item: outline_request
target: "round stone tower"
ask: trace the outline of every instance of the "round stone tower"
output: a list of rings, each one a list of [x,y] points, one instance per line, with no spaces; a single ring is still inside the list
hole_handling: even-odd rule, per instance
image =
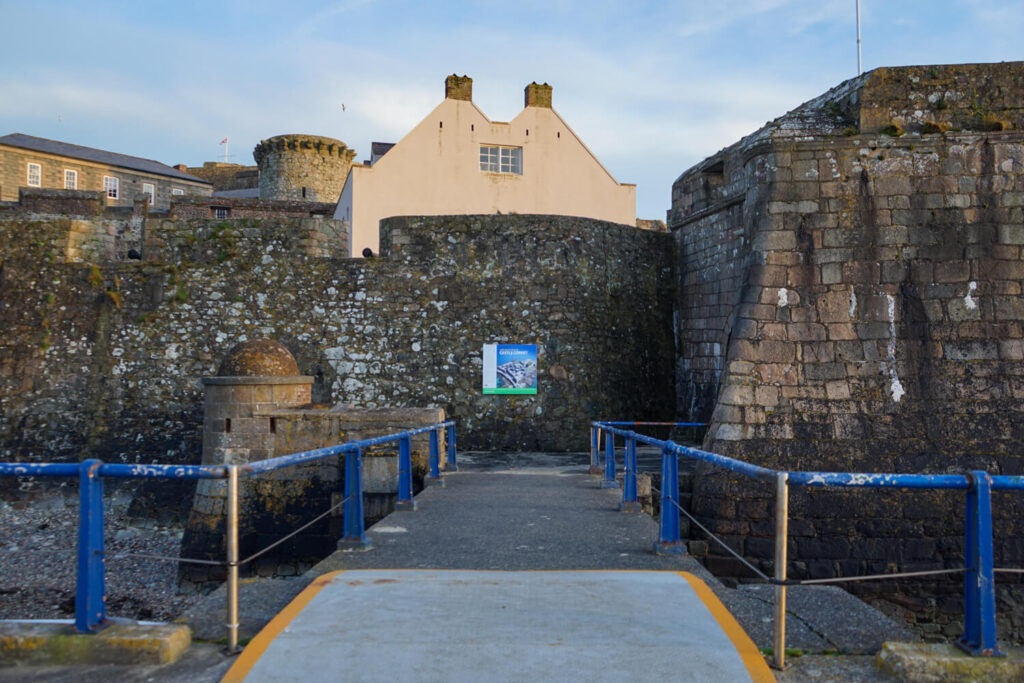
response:
[[[253,155],[259,168],[259,190],[261,199],[305,201],[334,203],[338,201],[355,153],[342,142],[332,138],[310,135],[295,134],[277,136],[261,141],[254,149]]]

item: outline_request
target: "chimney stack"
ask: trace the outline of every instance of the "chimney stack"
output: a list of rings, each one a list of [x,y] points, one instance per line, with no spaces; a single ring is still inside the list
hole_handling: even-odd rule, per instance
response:
[[[552,108],[552,87],[546,83],[538,85],[535,81],[526,86],[524,91],[525,97],[524,107],[537,107]]]
[[[453,74],[446,78],[445,87],[445,98],[468,101],[472,101],[472,78],[464,75],[460,76]]]

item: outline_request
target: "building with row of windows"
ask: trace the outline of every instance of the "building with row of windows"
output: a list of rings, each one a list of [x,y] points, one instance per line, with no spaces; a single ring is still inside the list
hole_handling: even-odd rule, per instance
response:
[[[150,206],[157,209],[168,209],[174,196],[211,196],[212,183],[156,161],[22,134],[15,133],[0,137],[0,201],[17,201],[21,187],[56,189],[104,191],[109,206],[130,206],[138,196],[148,195]]]
[[[492,121],[472,102],[472,78],[451,75],[446,79],[445,100],[397,144],[373,143],[370,162],[351,166],[333,217],[350,222],[352,255],[360,255],[364,249],[378,250],[380,220],[389,216],[511,213],[580,216],[630,225],[636,225],[635,184],[619,184],[552,107],[552,87],[533,83],[525,87],[525,107],[510,123]]]

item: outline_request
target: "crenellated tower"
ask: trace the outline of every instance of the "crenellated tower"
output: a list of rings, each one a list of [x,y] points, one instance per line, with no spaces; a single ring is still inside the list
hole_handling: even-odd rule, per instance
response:
[[[301,134],[278,135],[262,141],[254,148],[253,154],[259,169],[259,190],[261,199],[330,202],[337,202],[356,153],[344,143],[332,138]]]

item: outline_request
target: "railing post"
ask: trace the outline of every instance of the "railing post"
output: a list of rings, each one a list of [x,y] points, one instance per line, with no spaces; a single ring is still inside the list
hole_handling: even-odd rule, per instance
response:
[[[80,511],[78,549],[78,569],[75,608],[75,631],[82,633],[92,633],[100,630],[106,626],[105,560],[103,502],[103,482],[98,470],[103,463],[95,458],[81,462],[79,469],[80,491]]]
[[[600,448],[601,428],[593,425],[591,427],[591,459],[589,471],[590,474],[602,474],[602,469],[600,462]]]
[[[345,452],[345,475],[343,517],[344,535],[338,542],[338,548],[342,550],[369,550],[372,544],[365,534],[362,475],[362,449]]]
[[[450,472],[458,471],[456,449],[456,432],[455,425],[453,424],[448,426],[447,431],[447,457],[445,471]]]
[[[425,486],[444,486],[445,483],[440,474],[439,453],[439,429],[432,429],[429,433],[429,447],[430,451],[429,458],[429,471],[428,475],[425,479]]]
[[[405,510],[409,511],[417,509],[412,493],[411,438],[406,434],[400,438],[399,443],[398,499],[395,504],[395,510]]]
[[[606,431],[605,436],[606,445],[605,450],[605,459],[604,478],[600,483],[600,488],[618,488],[618,483],[615,478],[616,467],[615,465],[614,440],[614,434]]]
[[[239,608],[238,575],[239,547],[239,494],[238,465],[229,465],[227,469],[228,473],[227,490],[226,533],[227,567],[227,621],[226,625],[228,642],[227,647],[228,654],[238,652]]]
[[[957,645],[974,656],[1005,656],[998,648],[995,614],[995,598],[991,503],[991,480],[985,471],[972,471],[969,475],[971,482],[966,498],[965,556],[966,571],[964,581],[965,607],[965,631]]]
[[[783,582],[787,579],[788,513],[788,472],[778,472],[776,477],[775,536],[774,571],[775,579]],[[775,589],[773,655],[773,667],[780,670],[785,668],[785,643],[787,587],[783,584],[776,584]]]
[[[662,472],[659,535],[659,540],[655,545],[655,553],[659,555],[674,554],[686,554],[686,548],[681,539],[680,530],[680,513],[677,507],[679,496],[678,456],[673,449],[674,444],[670,441],[662,450]]]
[[[636,439],[634,435],[626,437],[625,447],[624,466],[623,494],[619,509],[624,512],[642,512],[642,507],[638,500],[637,491],[637,471]]]

